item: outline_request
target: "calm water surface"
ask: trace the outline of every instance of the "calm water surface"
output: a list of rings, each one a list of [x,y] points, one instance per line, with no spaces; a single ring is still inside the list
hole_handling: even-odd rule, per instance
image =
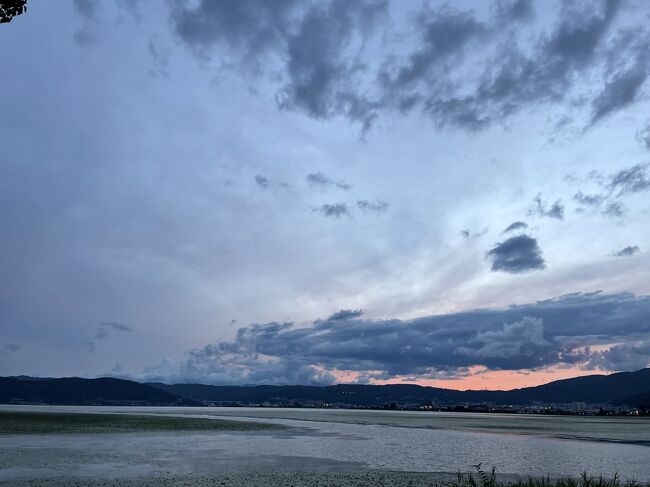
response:
[[[440,472],[468,471],[477,463],[496,467],[500,473],[527,475],[574,476],[585,470],[594,475],[631,477],[650,483],[650,418],[609,418],[370,411],[238,408],[110,408],[88,407],[29,407],[33,410],[170,414],[241,418],[284,424],[293,428],[281,433],[163,433],[86,435],[4,436],[0,444],[0,478],[24,477],[36,473],[53,476],[72,471],[82,475],[118,476],[163,473],[197,473],[240,468],[322,466],[326,468],[378,468],[395,470]]]

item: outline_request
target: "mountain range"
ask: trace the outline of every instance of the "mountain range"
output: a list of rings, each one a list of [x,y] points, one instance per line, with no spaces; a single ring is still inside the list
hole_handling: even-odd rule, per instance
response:
[[[462,391],[409,384],[376,385],[344,384],[329,386],[218,386],[194,384],[178,384],[170,385],[155,383],[149,384],[179,396],[200,401],[221,402],[287,404],[293,402],[317,402],[338,403],[359,406],[375,406],[390,403],[405,403],[418,404],[432,402],[438,404],[489,403],[503,405],[527,405],[538,402],[547,403],[562,403],[583,402],[589,404],[636,405],[644,403],[650,396],[650,367],[633,372],[622,372],[609,375],[592,375],[560,380],[537,386],[505,391],[475,390]]]
[[[225,386],[189,384],[140,383],[128,380],[112,378],[85,379],[79,378],[37,378],[24,376],[0,378],[0,403],[16,403],[126,405],[196,406],[208,403],[257,404],[287,405],[332,403],[341,405],[369,407],[390,404],[430,404],[446,405],[463,404],[530,405],[536,403],[581,403],[637,406],[650,404],[650,367],[633,372],[623,372],[606,375],[592,375],[560,380],[538,386],[504,391],[472,390],[464,391],[407,384],[374,385],[354,384],[342,384],[330,386],[295,386],[289,385]]]

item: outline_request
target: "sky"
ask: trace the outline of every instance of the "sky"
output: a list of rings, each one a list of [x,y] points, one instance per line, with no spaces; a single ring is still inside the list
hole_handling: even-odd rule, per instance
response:
[[[640,0],[549,1],[283,0],[133,0],[28,0],[26,12],[0,25],[3,60],[0,78],[0,375],[75,376],[227,384],[415,383],[463,389],[503,389],[536,385],[563,377],[645,368],[650,364],[650,4]]]

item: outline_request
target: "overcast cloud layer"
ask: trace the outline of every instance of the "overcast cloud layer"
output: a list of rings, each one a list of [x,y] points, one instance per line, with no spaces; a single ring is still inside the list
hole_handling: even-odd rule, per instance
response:
[[[0,375],[112,375],[219,383],[328,383],[350,370],[358,380],[461,377],[471,369],[536,371],[556,367],[609,371],[643,367],[650,363],[648,298],[650,182],[649,6],[636,0],[444,2],[263,0],[219,1],[30,0],[27,11],[0,26],[0,44],[13,47],[4,52],[0,116]]]

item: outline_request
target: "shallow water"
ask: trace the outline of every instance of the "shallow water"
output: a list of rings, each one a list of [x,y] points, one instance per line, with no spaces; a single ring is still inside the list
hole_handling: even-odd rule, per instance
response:
[[[616,471],[623,477],[650,482],[650,446],[650,421],[645,418],[597,418],[404,412],[238,408],[154,408],[22,407],[28,409],[64,411],[149,413],[238,417],[288,425],[293,427],[281,433],[256,432],[242,433],[211,432],[83,435],[4,436],[0,444],[0,478],[70,475],[107,477],[195,473],[264,468],[355,469],[363,467],[405,471],[436,472],[468,471],[477,463],[495,467],[503,474],[574,476],[585,470],[594,475],[612,476]]]

